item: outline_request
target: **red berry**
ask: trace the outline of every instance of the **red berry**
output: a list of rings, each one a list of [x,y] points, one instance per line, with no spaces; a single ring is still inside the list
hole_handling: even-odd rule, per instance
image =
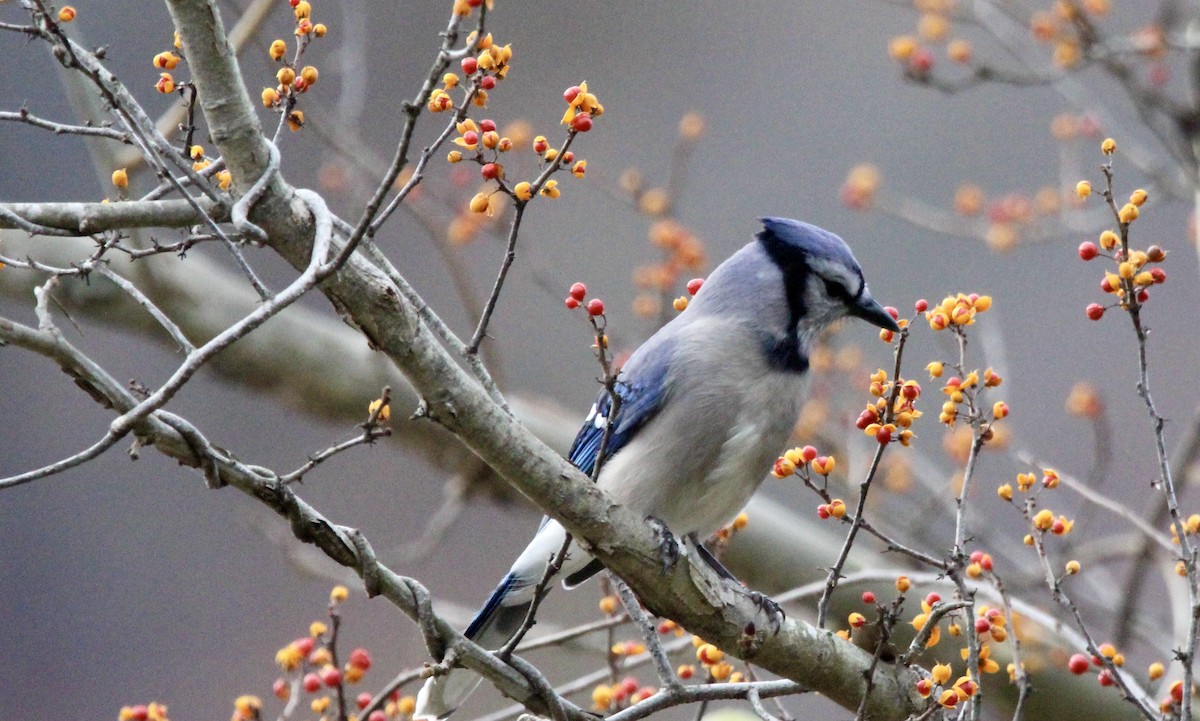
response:
[[[496,163],[485,163],[481,168],[481,175],[486,180],[491,180],[500,176],[500,166]]]
[[[892,433],[885,427],[880,427],[878,431],[876,432],[875,437],[877,441],[880,445],[887,445],[892,439]]]
[[[975,624],[975,628],[976,632],[981,634],[986,633],[991,629],[991,623],[985,618],[981,617],[976,619]]]
[[[930,592],[925,599],[925,601],[928,605],[932,606],[941,601],[941,595],[935,592]]]
[[[480,79],[480,87],[484,90],[490,90],[496,87],[496,79],[492,76],[486,75]]]
[[[468,131],[463,134],[463,138],[464,142],[468,145],[472,145],[477,144],[479,140],[479,136],[477,132],[473,131]]]
[[[1097,676],[1097,680],[1100,685],[1106,687],[1114,685],[1115,681],[1112,672],[1108,669],[1102,669]]]
[[[688,294],[694,296],[700,289],[704,282],[704,278],[694,278],[688,282],[686,287]]]
[[[1099,251],[1097,246],[1093,242],[1085,241],[1078,246],[1078,253],[1080,258],[1085,261],[1089,261],[1097,257]]]
[[[991,556],[985,553],[980,562],[981,567],[985,570],[989,571],[993,571],[993,560]],[[990,616],[990,610],[989,612],[989,618]]]
[[[298,6],[300,0],[287,0],[289,1],[289,5],[294,8]]]
[[[296,639],[292,644],[305,656],[309,655],[312,651],[315,645],[315,640],[311,637],[304,637]]]
[[[828,519],[831,515],[828,504],[820,504],[817,508],[817,515],[822,519]]]
[[[1088,658],[1084,654],[1076,653],[1069,658],[1067,667],[1070,672],[1077,675],[1083,674],[1089,669],[1090,665]]]
[[[855,424],[858,429],[864,430],[872,423],[876,420],[873,414],[867,411],[863,411],[857,419]]]
[[[591,129],[593,124],[591,115],[587,113],[580,113],[572,119],[571,124],[572,129],[578,132],[587,132]]]
[[[1103,316],[1105,312],[1105,307],[1097,303],[1090,303],[1085,310],[1088,318],[1094,321],[1100,320]]]
[[[929,306],[928,301],[924,299],[919,299],[915,304],[915,308],[916,312],[921,313],[925,312]]]
[[[573,102],[581,91],[580,86],[572,86],[564,91],[563,97],[565,101],[569,103]]]
[[[562,160],[563,164],[568,165],[573,164],[575,159],[575,155],[573,151],[567,151],[562,154]]]
[[[1165,63],[1161,62],[1157,62],[1150,66],[1149,75],[1149,83],[1156,88],[1160,88],[1167,84],[1170,79],[1170,67]]]
[[[369,692],[361,692],[356,698],[356,704],[360,710],[366,708],[370,703],[373,697]]]
[[[290,696],[290,689],[288,684],[283,678],[278,678],[273,682],[272,691],[277,698],[286,699]]]
[[[145,721],[148,717],[148,707],[145,705],[135,705],[130,710],[130,715],[133,721]]]
[[[920,394],[921,389],[919,384],[915,383],[907,383],[902,386],[902,394],[906,400],[915,400]]]
[[[864,591],[862,594],[862,602],[865,604],[874,604],[876,601],[876,597],[874,593],[870,591]]]
[[[1182,703],[1183,695],[1183,685],[1180,681],[1172,684],[1169,689],[1169,693],[1172,699],[1177,703]]]
[[[590,316],[599,316],[604,314],[605,310],[603,300],[596,298],[594,298],[587,302],[586,309]]]
[[[893,307],[889,306],[885,306],[884,309],[893,319],[899,319],[899,313],[897,309]]]
[[[802,448],[801,455],[804,461],[810,463],[817,457],[818,453],[817,449],[810,445],[809,445]]]
[[[923,75],[930,72],[934,64],[934,57],[932,52],[926,48],[919,48],[911,57],[909,63],[913,72]]]
[[[497,127],[494,121],[490,119],[482,119],[479,123],[479,129],[485,132],[491,131],[495,131]]]
[[[1156,267],[1150,270],[1151,275],[1155,284],[1160,284],[1165,282],[1166,278],[1166,274],[1164,270]]]
[[[566,306],[569,310],[573,310],[579,307],[580,303],[576,298],[569,296],[564,301]]]
[[[310,672],[303,677],[302,685],[305,691],[309,693],[315,693],[321,688],[321,678],[314,672]]]
[[[1137,299],[1139,303],[1145,303],[1149,299],[1149,295],[1147,290],[1144,289],[1138,292]]]
[[[470,7],[477,8],[483,4],[483,0],[466,0],[466,4]]]
[[[320,671],[320,680],[327,686],[332,688],[337,686],[341,683],[342,677],[341,671],[335,667],[331,666],[327,666]]]
[[[380,709],[376,709],[368,716],[367,721],[387,721],[387,717],[385,711]]]
[[[587,293],[586,285],[580,282],[576,282],[569,288],[569,295],[578,301],[582,301]]]
[[[977,550],[971,553],[969,558],[972,563],[979,563],[982,559],[984,555],[982,551]]]
[[[1107,276],[1101,281],[1100,286],[1101,290],[1107,293],[1111,293],[1115,290],[1109,281]]]
[[[368,652],[362,648],[356,648],[350,652],[348,659],[349,665],[360,669],[364,671],[368,670],[372,666],[372,661]]]
[[[461,64],[463,72],[467,75],[472,75],[478,70],[478,62],[476,57],[469,56],[462,59]]]
[[[635,692],[639,689],[639,683],[637,679],[631,676],[623,678],[620,685],[622,691],[623,691],[627,694],[631,694]]]

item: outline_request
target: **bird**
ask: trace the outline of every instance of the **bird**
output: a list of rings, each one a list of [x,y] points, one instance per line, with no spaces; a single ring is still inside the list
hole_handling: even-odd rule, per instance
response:
[[[706,278],[686,308],[646,340],[621,367],[614,390],[619,399],[615,414],[609,390],[602,390],[573,442],[567,458],[584,474],[591,475],[597,463],[603,463],[596,481],[613,499],[662,526],[673,536],[692,540],[703,557],[728,578],[734,578],[698,545],[739,513],[766,476],[792,434],[804,400],[811,348],[818,334],[847,315],[896,332],[898,321],[870,293],[859,265],[846,242],[834,233],[803,221],[765,216],[754,239],[724,261]],[[501,647],[523,626],[550,560],[566,543],[567,533],[559,523],[547,517],[463,634],[489,650]],[[482,681],[470,670],[454,669],[428,678],[418,694],[413,718],[433,721],[447,718]],[[574,588],[604,567],[573,542],[558,572],[564,587]],[[610,428],[603,461],[598,457],[606,428]]]

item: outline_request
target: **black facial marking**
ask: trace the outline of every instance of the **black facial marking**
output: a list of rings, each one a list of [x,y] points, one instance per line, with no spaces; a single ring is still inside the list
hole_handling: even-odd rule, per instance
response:
[[[768,335],[763,338],[764,355],[772,368],[782,371],[802,374],[809,369],[809,359],[800,351],[799,340],[794,328],[788,335],[781,337]]]
[[[794,341],[799,320],[806,315],[805,288],[808,278],[812,271],[808,264],[806,256],[800,249],[780,238],[769,228],[765,228],[756,236],[767,254],[782,272],[789,311],[788,333]],[[842,289],[843,296],[846,289]]]

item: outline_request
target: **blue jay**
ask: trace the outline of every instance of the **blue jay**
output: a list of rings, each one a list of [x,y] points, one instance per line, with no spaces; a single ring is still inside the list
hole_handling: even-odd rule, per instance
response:
[[[703,541],[742,510],[788,442],[803,403],[810,346],[821,331],[840,318],[854,316],[886,329],[899,330],[897,323],[869,292],[859,265],[843,240],[826,230],[795,220],[767,217],[758,236],[715,269],[684,311],[656,332],[624,364],[615,387],[621,401],[611,420],[609,392],[603,390],[584,422],[569,453],[569,460],[586,475],[593,471],[606,426],[612,426],[598,485],[629,509],[662,522],[673,535]],[[562,548],[567,532],[556,522],[545,518],[538,532],[464,632],[466,636],[488,649],[505,644],[523,623],[550,558]],[[446,674],[429,678],[417,696],[416,719],[443,719],[455,710],[480,682],[479,676],[458,668]],[[565,587],[577,586],[603,567],[574,543],[560,571]]]

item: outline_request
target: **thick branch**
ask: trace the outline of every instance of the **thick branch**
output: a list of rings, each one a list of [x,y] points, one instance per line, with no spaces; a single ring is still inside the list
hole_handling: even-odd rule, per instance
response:
[[[114,203],[57,202],[27,203],[0,203],[0,207],[32,223],[58,229],[76,232],[80,235],[87,235],[103,231],[136,228],[178,228],[202,224],[204,219],[194,206],[186,200],[131,201]],[[228,208],[206,197],[197,198],[197,204],[214,220],[221,222],[228,220]],[[18,228],[16,224],[0,216],[0,228]]]

